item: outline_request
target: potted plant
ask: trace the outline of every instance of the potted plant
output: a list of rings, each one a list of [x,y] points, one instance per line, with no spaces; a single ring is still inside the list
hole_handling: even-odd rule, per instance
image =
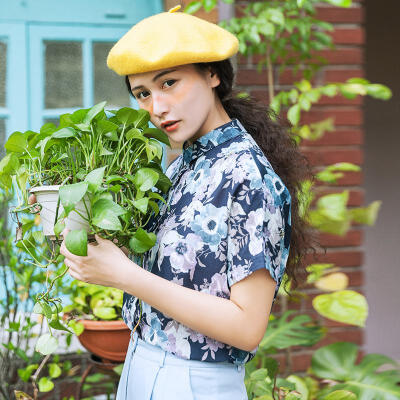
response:
[[[124,361],[130,338],[130,330],[121,318],[121,314],[123,298],[123,293],[121,290],[82,282],[74,279],[69,289],[71,303],[63,308],[65,318],[76,333],[81,344],[90,352],[101,358],[102,362],[122,362]]]
[[[80,109],[71,114],[61,114],[57,128],[53,123],[45,123],[39,131],[13,132],[5,143],[6,155],[0,162],[0,186],[8,192],[15,191],[18,203],[10,211],[17,224],[16,238],[19,242],[18,246],[32,257],[34,264],[44,269],[63,260],[63,256],[59,253],[60,235],[66,226],[69,230],[65,238],[65,245],[71,253],[83,256],[87,254],[87,243],[95,234],[114,241],[118,246],[127,248],[137,256],[141,265],[143,253],[151,248],[156,243],[156,234],[144,230],[153,213],[158,213],[160,202],[166,202],[164,197],[171,185],[171,181],[163,172],[161,164],[163,152],[161,142],[171,146],[168,137],[163,131],[148,126],[150,118],[149,113],[142,109],[137,110],[127,107],[116,110],[105,110],[106,101],[87,109]],[[55,280],[60,278],[68,271],[67,266],[64,271],[49,281],[46,290],[37,296],[34,312],[43,313],[52,329],[67,329],[61,322],[58,315],[62,308],[60,299],[53,297],[51,292]],[[31,250],[34,246],[34,238],[39,232],[32,232],[32,226],[19,222],[18,213],[39,213],[45,236],[49,245],[48,257],[38,260]],[[56,346],[50,330],[38,344],[37,349],[44,354],[53,350]],[[36,194],[37,204],[28,204],[29,192]]]

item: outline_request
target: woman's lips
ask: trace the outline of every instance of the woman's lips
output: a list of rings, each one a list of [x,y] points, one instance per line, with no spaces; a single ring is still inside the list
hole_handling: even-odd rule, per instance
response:
[[[169,132],[176,130],[178,128],[180,121],[176,121],[175,123],[171,125],[165,126],[165,130]]]

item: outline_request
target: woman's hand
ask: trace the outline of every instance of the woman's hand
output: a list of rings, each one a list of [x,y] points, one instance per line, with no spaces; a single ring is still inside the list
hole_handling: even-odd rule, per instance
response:
[[[77,256],[68,251],[65,245],[65,240],[61,243],[60,251],[65,257],[64,263],[69,267],[69,274],[75,279],[88,283],[96,284],[110,287],[119,288],[126,270],[126,268],[130,266],[131,262],[121,249],[111,241],[95,235],[96,243],[89,243],[87,256]],[[66,227],[62,234],[64,239],[69,231]]]
[[[36,203],[37,201],[35,194],[31,194],[28,198],[28,204],[31,205]],[[38,206],[35,207],[38,208]],[[39,211],[38,214],[40,214]]]

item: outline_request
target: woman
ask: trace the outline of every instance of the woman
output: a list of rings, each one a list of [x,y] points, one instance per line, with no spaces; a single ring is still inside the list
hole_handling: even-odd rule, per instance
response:
[[[238,42],[236,37],[218,26],[172,9],[143,20],[132,28],[112,49],[108,57],[108,66],[125,78],[128,89],[141,107],[150,113],[152,123],[166,133],[172,141],[183,143],[183,152],[167,169],[166,174],[173,182],[159,214],[151,219],[146,229],[157,233],[157,243],[144,257],[142,268],[128,258],[114,243],[96,236],[98,245],[90,245],[87,257],[78,257],[68,251],[63,242],[61,250],[72,277],[87,282],[118,288],[124,291],[123,318],[132,331],[132,335],[118,389],[117,399],[144,400],[170,399],[191,400],[216,399],[247,400],[244,364],[253,358],[267,327],[269,314],[285,272],[295,286],[300,267],[310,236],[299,216],[298,193],[301,181],[310,177],[309,166],[294,142],[280,125],[271,120],[268,109],[252,99],[238,99],[232,92],[234,75],[229,57],[237,52]]]

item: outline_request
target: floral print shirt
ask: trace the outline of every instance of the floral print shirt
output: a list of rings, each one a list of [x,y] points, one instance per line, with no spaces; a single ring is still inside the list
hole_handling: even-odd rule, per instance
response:
[[[184,142],[183,151],[167,168],[166,175],[173,181],[168,193],[163,195],[167,205],[158,200],[161,212],[156,216],[152,216],[145,229],[158,235],[156,245],[143,255],[143,267],[155,274],[191,289],[230,299],[230,287],[259,269],[266,268],[277,283],[274,296],[275,300],[284,272],[288,256],[291,230],[291,198],[288,190],[250,134],[245,129],[239,120],[235,118],[202,136],[193,143]],[[238,365],[243,365],[254,357],[258,347],[249,352],[215,340],[191,329],[166,315],[142,301],[142,317],[137,329],[139,337],[145,341],[184,359],[212,362],[231,362]],[[127,325],[133,330],[139,320],[140,310],[138,298],[125,293],[122,314]],[[139,257],[133,259],[139,264]]]

